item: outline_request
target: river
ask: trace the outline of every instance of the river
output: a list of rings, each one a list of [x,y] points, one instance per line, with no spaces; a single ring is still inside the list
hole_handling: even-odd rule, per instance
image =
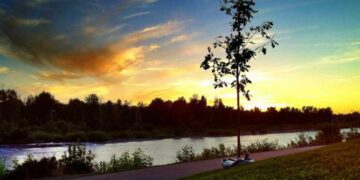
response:
[[[154,160],[153,165],[162,165],[176,162],[176,154],[184,145],[191,145],[196,153],[200,153],[205,148],[216,146],[222,143],[227,147],[236,145],[236,136],[228,136],[226,137],[213,137],[191,138],[169,138],[165,139],[122,142],[96,143],[85,143],[87,150],[91,150],[96,155],[95,160],[96,162],[103,161],[109,161],[112,154],[120,154],[126,151],[130,152],[134,152],[137,148],[141,148],[146,154],[151,156]],[[33,144],[10,146],[0,145],[0,157],[5,158],[6,167],[11,169],[13,160],[16,159],[21,163],[26,159],[27,155],[31,154],[34,158],[39,159],[42,157],[54,156],[60,158],[67,149],[67,145],[63,143],[48,143],[42,144],[40,148],[38,143],[35,148]],[[291,140],[295,140],[300,133],[305,133],[310,136],[314,137],[317,131],[308,131],[306,132],[278,133],[259,135],[241,135],[241,141],[243,145],[247,145],[251,143],[260,140],[268,139],[270,141],[278,140],[279,145],[286,146]],[[350,129],[343,129],[340,131],[345,132]]]

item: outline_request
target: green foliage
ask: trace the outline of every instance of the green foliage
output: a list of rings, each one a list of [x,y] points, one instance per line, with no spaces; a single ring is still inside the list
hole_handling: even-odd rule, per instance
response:
[[[36,160],[30,155],[28,155],[27,159],[21,164],[19,164],[17,160],[14,160],[14,169],[8,172],[9,173],[4,176],[4,179],[30,179],[47,177],[52,176],[56,176],[58,173],[58,162],[55,157],[47,158],[45,157],[40,160]]]
[[[109,137],[107,133],[102,131],[91,131],[93,132],[89,132],[88,135],[88,140],[92,142],[103,142],[109,140]]]
[[[310,136],[304,133],[300,133],[302,134],[299,134],[297,138],[294,139],[296,140],[291,140],[289,144],[288,143],[288,147],[294,148],[299,147],[303,147],[312,145],[314,141],[314,140],[315,139]]]
[[[235,147],[225,147],[225,145],[221,144],[217,147],[205,148],[200,154],[196,154],[191,146],[185,145],[181,150],[177,152],[177,161],[180,162],[187,162],[199,160],[211,159],[215,158],[226,157],[235,156],[237,148]],[[252,143],[247,146],[242,146],[241,150],[242,150],[243,153],[248,152],[261,152],[266,151],[277,150],[285,148],[285,147],[279,145],[277,141],[272,141],[272,142],[267,139],[263,139],[265,140],[257,141]]]
[[[277,140],[273,141],[269,141],[268,139],[262,139],[264,140],[254,142],[250,144],[247,146],[242,146],[242,148],[241,148],[243,152],[259,152],[275,150],[284,149],[285,147],[279,145],[278,141]]]
[[[208,53],[205,57],[204,61],[201,64],[201,68],[212,71],[214,78],[214,88],[221,88],[229,86],[236,89],[238,102],[240,93],[241,93],[250,101],[250,96],[249,91],[244,88],[252,82],[246,75],[250,68],[249,61],[255,58],[258,53],[266,54],[268,45],[275,49],[278,44],[269,33],[273,26],[273,23],[269,21],[258,26],[254,26],[250,23],[253,18],[253,16],[257,11],[254,10],[255,3],[251,0],[234,0],[232,1],[224,0],[220,10],[225,12],[225,14],[231,17],[231,23],[230,21],[231,30],[229,35],[217,37],[215,42],[213,44],[213,49],[220,48],[226,52],[226,58],[220,58],[215,56],[211,48],[208,46]],[[259,44],[255,39],[255,37],[260,38],[264,41]],[[232,82],[227,82],[224,78],[233,77]],[[239,108],[239,102],[238,104],[238,110]]]
[[[100,162],[97,166],[97,171],[102,173],[115,172],[135,169],[144,168],[152,166],[153,158],[144,154],[144,152],[140,149],[138,149],[130,155],[130,153],[129,152],[125,152],[118,157],[117,155],[113,155],[109,163],[104,162]]]
[[[299,147],[309,146],[330,144],[340,142],[345,138],[346,138],[346,134],[344,135],[341,134],[340,129],[339,127],[331,125],[324,125],[321,129],[315,136],[315,139],[310,136],[303,133],[299,134],[297,138],[296,139],[291,141],[288,145],[288,147],[294,148]],[[356,136],[356,133],[352,134],[349,135],[351,136]]]
[[[179,151],[178,151],[176,155],[178,162],[187,162],[197,160],[197,157],[193,149],[193,147],[186,145]]]
[[[353,140],[355,141],[350,141],[327,146],[323,148],[308,152],[298,153],[299,154],[275,158],[257,162],[249,165],[240,166],[225,170],[217,170],[212,172],[208,172],[185,178],[186,179],[239,179],[237,180],[246,179],[314,179],[331,179],[335,180],[340,179],[358,179],[360,176],[360,153],[357,152],[360,147],[360,140]]]
[[[76,132],[71,132],[66,134],[65,137],[66,140],[71,142],[86,141],[88,140],[88,138],[87,134],[83,131],[78,131]]]
[[[315,138],[315,144],[329,144],[339,142],[343,140],[343,137],[340,131],[340,128],[336,126],[330,125],[324,125],[321,129],[321,131],[317,133],[316,137]]]
[[[65,152],[61,159],[57,160],[54,156],[49,158],[45,157],[39,160],[33,159],[32,155],[28,155],[28,158],[20,165],[15,158],[13,170],[6,171],[4,161],[0,158],[0,179],[28,179],[41,178],[55,176],[78,174],[84,174],[97,172],[104,173],[135,169],[144,168],[152,166],[153,162],[153,158],[145,154],[141,149],[137,149],[136,151],[131,154],[129,152],[125,152],[120,156],[118,157],[115,155],[112,156],[110,162],[101,162],[98,164],[93,161],[95,156],[91,151],[86,151],[86,146],[79,144],[75,144],[73,145],[69,145],[67,152]]]
[[[86,148],[84,145],[77,144],[73,145],[69,145],[67,154],[66,151],[59,161],[60,165],[60,169],[62,170],[64,174],[79,174],[90,173],[94,172],[94,165],[93,161],[95,157],[95,155],[90,151],[86,152]]]
[[[50,142],[48,141],[55,142],[59,142],[63,140],[63,136],[61,134],[53,133],[49,133],[42,131],[35,131],[37,132],[33,132],[30,136],[30,139],[35,142]]]
[[[235,154],[235,150],[233,148],[229,147],[225,147],[224,143],[217,146],[219,147],[217,147],[205,148],[201,154],[196,156],[198,157],[196,158],[203,159],[209,159],[223,157],[230,156]]]

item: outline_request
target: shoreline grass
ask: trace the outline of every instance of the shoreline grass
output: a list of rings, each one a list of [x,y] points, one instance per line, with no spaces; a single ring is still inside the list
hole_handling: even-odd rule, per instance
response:
[[[253,164],[241,166],[225,170],[218,170],[199,174],[184,178],[185,179],[359,179],[360,175],[360,153],[357,152],[360,147],[360,139],[356,140],[352,140],[331,145],[317,150],[281,157],[260,161]]]

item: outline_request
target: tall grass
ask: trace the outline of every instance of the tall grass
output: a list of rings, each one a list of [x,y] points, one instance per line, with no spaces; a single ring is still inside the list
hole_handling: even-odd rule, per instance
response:
[[[138,149],[130,155],[130,153],[129,152],[125,152],[119,156],[115,155],[112,156],[110,162],[107,163],[103,161],[96,165],[97,171],[101,173],[116,172],[120,171],[136,169],[149,167],[152,166],[153,162],[153,158],[149,156],[144,154],[144,152],[140,149]]]
[[[2,177],[6,174],[6,170],[5,161],[4,159],[0,157],[0,179],[2,179]]]
[[[296,139],[291,141],[288,145],[288,147],[292,148],[309,146],[318,145],[323,145],[335,143],[340,142],[344,140],[348,140],[360,138],[360,133],[359,131],[355,129],[351,129],[350,132],[347,132],[342,134],[339,127],[328,125],[322,127],[320,131],[316,134],[314,138],[304,133],[298,135]]]
[[[205,148],[201,153],[197,154],[196,154],[191,146],[185,145],[181,150],[177,152],[177,162],[186,162],[198,160],[212,159],[215,158],[226,157],[235,156],[236,154],[236,147],[225,147],[225,145],[221,144],[217,147]],[[268,139],[264,139],[264,140],[254,142],[246,146],[242,146],[241,151],[242,149],[242,153],[249,152],[260,152],[265,151],[276,150],[286,148],[284,147],[279,145],[277,141],[269,141]]]
[[[56,157],[45,157],[39,160],[34,159],[31,154],[21,165],[15,158],[13,170],[6,172],[5,169],[5,164],[0,160],[0,179],[27,179],[42,178],[46,177],[66,175],[77,174],[87,174],[97,172],[101,173],[112,172],[148,167],[152,166],[153,159],[149,156],[145,155],[143,151],[139,149],[132,153],[131,156],[127,151],[120,156],[113,155],[109,163],[101,162],[98,164],[94,162],[95,155],[91,151],[87,151],[85,146],[80,144],[76,144],[72,145],[69,145],[67,152],[65,152],[61,159],[56,159]]]

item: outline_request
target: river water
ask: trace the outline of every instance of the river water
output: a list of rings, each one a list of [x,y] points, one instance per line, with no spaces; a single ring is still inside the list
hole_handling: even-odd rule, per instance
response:
[[[217,146],[222,143],[227,147],[236,145],[236,136],[228,136],[226,137],[214,137],[192,138],[171,138],[155,140],[134,141],[124,142],[96,143],[85,143],[87,150],[91,150],[96,156],[94,161],[106,161],[108,162],[113,154],[119,155],[125,151],[134,152],[137,148],[141,148],[146,154],[151,156],[154,160],[153,165],[162,165],[176,162],[176,154],[184,145],[191,145],[196,153],[200,153],[205,148]],[[7,168],[11,168],[13,164],[13,160],[16,159],[21,163],[26,159],[27,155],[31,154],[34,158],[39,159],[42,157],[54,156],[60,158],[67,149],[67,145],[63,143],[49,143],[45,144],[41,144],[41,147],[35,147],[31,144],[16,146],[0,146],[0,157],[4,157]],[[279,145],[286,146],[291,140],[295,140],[300,133],[305,133],[310,136],[314,137],[317,131],[309,131],[305,132],[277,133],[258,135],[241,135],[241,142],[243,145],[247,145],[253,142],[266,139],[270,141],[278,140]],[[350,129],[343,129],[340,131],[345,132]]]

